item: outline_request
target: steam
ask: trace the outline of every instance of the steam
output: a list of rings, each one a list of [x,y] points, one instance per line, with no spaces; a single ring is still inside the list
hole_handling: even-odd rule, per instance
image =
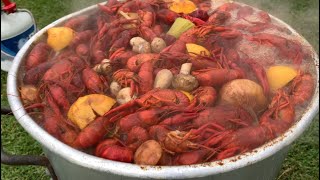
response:
[[[319,0],[308,0],[304,1],[296,0],[267,0],[269,1],[263,0],[236,0],[236,2],[240,2],[257,8],[267,12],[272,15],[282,20],[289,25],[305,38],[311,44],[319,55]]]
[[[71,3],[70,4],[69,8],[70,7],[69,11],[71,12],[75,12],[84,8],[86,8],[93,5],[100,3],[107,2],[103,0],[89,0],[91,1],[85,0],[71,0],[67,3]]]
[[[289,25],[309,41],[319,55],[319,0],[303,0],[305,1],[297,0],[235,0],[236,2],[240,2],[257,8],[267,12],[272,15],[282,20]],[[69,12],[74,12],[92,5],[99,3],[106,2],[102,0],[94,0],[90,1],[84,0],[71,0],[65,2],[69,4],[68,8],[70,6]],[[212,0],[215,1],[220,1],[218,0]]]

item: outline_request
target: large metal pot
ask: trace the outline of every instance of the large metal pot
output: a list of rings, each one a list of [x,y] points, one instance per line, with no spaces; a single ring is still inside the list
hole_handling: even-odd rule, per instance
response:
[[[311,102],[304,113],[301,119],[296,123],[283,135],[259,148],[255,149],[254,151],[220,161],[196,165],[163,167],[151,166],[143,166],[107,160],[86,154],[70,147],[59,141],[45,131],[28,116],[22,106],[18,90],[18,83],[21,78],[22,66],[25,56],[30,50],[33,43],[45,33],[50,28],[60,24],[72,17],[95,10],[98,7],[95,5],[64,17],[52,23],[41,30],[28,41],[15,57],[14,62],[8,76],[7,87],[8,98],[10,105],[15,117],[26,131],[41,144],[46,155],[49,159],[59,179],[64,180],[83,180],[122,179],[186,179],[188,178],[224,180],[231,179],[248,179],[252,180],[259,179],[274,179],[280,170],[283,161],[287,153],[291,143],[300,136],[309,125],[317,113],[319,108],[319,69],[315,70],[317,79],[316,88]],[[273,19],[286,26],[295,34],[298,34],[293,29],[277,18],[273,17]],[[313,57],[315,65],[318,67],[319,63],[318,55],[314,52]],[[302,36],[301,40],[309,44]]]

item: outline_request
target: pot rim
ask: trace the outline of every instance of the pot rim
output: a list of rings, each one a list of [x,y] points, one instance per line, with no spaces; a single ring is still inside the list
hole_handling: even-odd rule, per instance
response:
[[[228,172],[246,166],[253,164],[269,157],[289,145],[303,133],[305,129],[309,126],[319,109],[319,69],[316,67],[317,80],[314,94],[310,104],[301,119],[298,121],[288,130],[284,134],[268,143],[252,151],[226,159],[208,163],[192,165],[176,166],[145,166],[108,160],[93,156],[72,148],[56,139],[40,127],[25,111],[19,97],[17,73],[18,74],[21,62],[32,43],[46,33],[47,29],[55,26],[68,19],[86,12],[96,9],[98,5],[93,5],[89,7],[63,17],[46,26],[29,39],[15,57],[7,78],[7,91],[9,103],[14,115],[23,128],[35,139],[40,142],[42,146],[74,164],[99,171],[111,173],[119,175],[133,177],[163,179],[163,178],[178,179],[201,177]],[[301,37],[301,40],[309,44],[307,41],[288,25],[270,14],[271,18],[286,26],[295,34]],[[314,51],[313,58],[316,66],[319,67],[319,57]]]

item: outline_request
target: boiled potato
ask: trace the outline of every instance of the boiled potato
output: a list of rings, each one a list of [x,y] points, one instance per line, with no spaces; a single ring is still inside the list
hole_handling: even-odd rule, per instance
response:
[[[263,89],[260,85],[255,82],[248,79],[236,79],[229,82],[224,85],[223,86],[220,91],[220,104],[230,104],[238,106],[239,105],[254,110],[255,112],[259,112],[265,109],[267,105],[267,99],[264,94]]]

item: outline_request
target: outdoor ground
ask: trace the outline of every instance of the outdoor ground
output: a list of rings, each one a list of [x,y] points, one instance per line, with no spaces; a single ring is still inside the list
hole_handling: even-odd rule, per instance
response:
[[[279,18],[283,20],[290,25],[305,37],[319,53],[319,0],[262,0],[258,1],[254,0],[241,0],[241,1],[267,11]],[[279,174],[278,180],[314,180],[319,179],[319,119],[317,115],[310,127],[305,132],[292,146]],[[70,13],[101,1],[95,0],[90,1],[80,0],[71,0],[67,1],[61,0],[14,0],[17,4],[17,8],[24,8],[29,9],[33,14],[40,29],[48,24]],[[15,119],[10,116],[1,115],[1,142],[5,150],[14,154],[28,154],[39,155],[43,153],[40,145],[28,135],[16,121]],[[8,180],[45,180],[49,179],[45,172],[44,168],[33,166],[25,166],[21,167],[1,165],[1,179]],[[1,71],[1,106],[8,106],[6,91],[6,79],[7,73]]]

